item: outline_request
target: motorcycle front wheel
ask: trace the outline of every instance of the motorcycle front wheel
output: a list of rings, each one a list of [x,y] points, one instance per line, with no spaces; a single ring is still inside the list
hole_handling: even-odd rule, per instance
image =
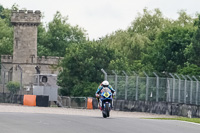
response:
[[[103,111],[102,110],[102,115],[105,119],[107,117],[106,113]]]
[[[110,115],[109,113],[110,111],[109,103],[106,103],[105,106],[105,111],[108,118]]]
[[[102,112],[103,117],[106,118],[110,116],[110,110],[109,103],[105,103],[105,107]]]

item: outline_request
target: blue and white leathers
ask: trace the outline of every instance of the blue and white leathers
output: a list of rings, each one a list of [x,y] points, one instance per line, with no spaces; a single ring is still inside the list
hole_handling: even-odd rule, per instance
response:
[[[100,85],[97,90],[96,93],[97,94],[99,94],[103,88],[104,87]],[[115,91],[110,84],[108,87],[111,91],[113,94]]]

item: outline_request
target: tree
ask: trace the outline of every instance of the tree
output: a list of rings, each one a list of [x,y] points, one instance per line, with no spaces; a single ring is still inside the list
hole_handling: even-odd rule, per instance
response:
[[[191,43],[194,30],[189,27],[186,27],[177,26],[169,28],[168,28],[162,31],[158,36],[154,42],[154,44],[150,51],[149,56],[146,56],[146,59],[144,59],[144,62],[152,62],[153,65],[155,69],[156,70],[160,72],[166,71],[169,72],[176,72],[177,70],[177,66],[183,67],[185,62],[187,61],[187,59],[184,55],[184,52],[188,45],[189,46]]]
[[[103,46],[99,43],[95,42],[84,42],[86,43],[74,44],[72,45],[66,49],[66,54],[61,65],[63,69],[59,75],[58,82],[59,86],[63,86],[62,87],[61,91],[62,95],[83,96],[93,96],[97,88],[99,83],[103,82],[103,75],[100,68],[104,68],[106,70],[112,70],[112,68],[116,68],[117,67],[121,69],[123,69],[126,65],[125,60],[123,60],[123,56],[117,55],[114,50]],[[120,67],[115,64],[121,64]]]
[[[2,13],[4,9],[4,8],[1,4],[0,7],[0,14],[2,14]],[[2,17],[4,16],[0,15],[1,18],[4,18]]]
[[[193,20],[192,16],[188,15],[185,10],[181,10],[178,12],[179,16],[178,19],[173,22],[175,24],[177,24],[177,26],[188,27],[188,26],[193,27],[194,22],[194,18]]]
[[[195,76],[199,76],[200,74],[200,69],[197,65],[188,63],[187,61],[184,65],[184,67],[180,68],[182,67],[178,67],[177,73],[178,72],[179,74],[188,75]]]
[[[113,33],[109,36],[104,37],[100,42],[103,46],[115,49],[116,53],[118,53],[124,56],[123,59],[127,59],[126,60],[128,64],[126,64],[126,68],[128,68],[127,72],[128,71],[135,71],[142,70],[144,66],[141,64],[141,60],[144,52],[146,51],[146,49],[150,42],[150,40],[145,36],[137,33],[132,36],[131,36],[129,32],[121,30],[120,30]],[[117,65],[125,65],[123,64],[119,64],[119,62]],[[118,66],[114,66],[116,67]],[[117,68],[116,70],[118,70]]]
[[[10,21],[11,15],[11,10],[18,10],[18,6],[14,4],[11,9],[4,8],[4,7],[0,5],[0,55],[5,54],[12,54],[13,46],[13,29],[12,25]]]
[[[0,18],[3,19],[4,19],[5,23],[8,24],[9,27],[12,27],[12,25],[10,21],[11,16],[11,12],[12,10],[16,10],[17,12],[18,8],[18,5],[14,4],[15,5],[12,5],[11,9],[5,8],[4,7],[0,5]]]
[[[82,42],[86,40],[86,36],[85,31],[77,26],[72,26],[68,23],[67,22],[68,18],[67,17],[63,17],[60,12],[56,12],[56,13],[52,21],[48,23],[47,31],[46,35],[43,28],[42,30],[42,27],[39,27],[39,39],[38,37],[39,44],[38,49],[39,47],[39,55],[40,55],[43,53],[45,53],[44,54],[48,52],[51,56],[64,56],[66,51],[65,49],[70,45],[74,43],[78,43]],[[42,53],[41,51],[45,50]]]
[[[130,61],[136,60],[140,60],[141,59],[141,55],[146,45],[147,47],[148,43],[150,43],[149,39],[147,37],[137,33],[132,36],[130,36],[129,32],[120,30],[112,34],[108,37],[102,39],[101,43],[107,46],[108,47],[116,49],[119,53],[120,52],[126,56],[130,59]]]
[[[132,35],[134,35],[136,33],[143,35],[144,35],[152,41],[155,40],[157,34],[164,28],[168,27],[170,23],[170,21],[169,20],[164,18],[160,10],[159,9],[155,9],[152,11],[151,11],[146,8],[144,9],[143,10],[143,14],[140,14],[140,12],[134,21],[133,21],[131,25],[128,29],[129,33]]]
[[[110,47],[115,49],[122,54],[128,59],[129,65],[130,70],[141,71],[145,70],[145,71],[154,69],[153,68],[152,63],[144,61],[144,56],[148,56],[149,54],[149,49],[151,49],[153,43],[159,33],[167,27],[169,27],[171,23],[171,21],[163,17],[161,12],[158,8],[152,11],[147,10],[149,9],[143,9],[143,14],[139,14],[128,29],[124,31],[122,30],[117,31],[113,33],[109,36],[104,37],[101,42],[103,44],[107,44],[106,46]]]
[[[42,57],[40,56],[48,56],[52,55],[51,51],[46,45],[48,41],[47,34],[47,33],[43,24],[41,23],[38,27],[38,38],[36,39],[38,39],[37,43],[37,47],[38,51],[37,50],[38,54],[37,52],[38,56]]]
[[[188,63],[197,65],[199,68],[200,64],[200,59],[199,55],[200,51],[200,15],[199,14],[198,19],[195,20],[194,24],[194,28],[196,28],[194,32],[193,38],[192,39],[192,43],[188,46],[187,47],[185,50],[185,56],[187,57],[188,61]]]
[[[0,55],[5,54],[12,54],[13,40],[13,28],[8,26],[8,25],[5,21],[5,20],[0,18]]]

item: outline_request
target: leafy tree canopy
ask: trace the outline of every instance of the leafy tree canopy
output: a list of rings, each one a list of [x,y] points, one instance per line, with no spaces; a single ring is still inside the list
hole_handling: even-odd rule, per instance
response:
[[[192,40],[193,33],[194,29],[191,29],[187,27],[180,27],[175,26],[175,27],[168,28],[162,31],[158,36],[154,42],[153,48],[152,46],[150,52],[144,59],[144,61],[151,62],[156,70],[160,72],[166,71],[169,72],[175,72],[177,71],[177,67],[178,65],[182,67],[184,66],[184,64],[187,60],[188,59],[184,56],[184,52],[188,45],[189,46],[191,44]]]
[[[99,83],[101,83],[103,79],[101,69],[102,68],[107,69],[105,70],[112,69],[118,69],[125,70],[127,65],[126,64],[124,57],[119,54],[115,54],[115,50],[105,47],[100,44],[96,42],[86,42],[84,43],[77,44],[71,45],[66,50],[66,54],[63,60],[62,65],[63,70],[62,71],[59,76],[59,85],[63,87],[62,91],[66,95],[70,95],[77,96],[81,94],[85,96],[90,94],[90,96],[93,96],[97,88]],[[92,86],[95,84],[97,86]]]
[[[56,56],[64,56],[66,51],[65,49],[71,44],[74,43],[78,43],[86,41],[86,37],[85,30],[82,29],[77,26],[73,26],[68,23],[67,22],[68,18],[67,17],[63,17],[60,12],[56,12],[52,21],[48,23],[47,27],[47,31],[45,34],[45,30],[42,26],[42,24],[39,28],[39,36],[38,40],[39,46],[38,44],[39,51],[39,55],[45,55],[48,53],[49,55]]]

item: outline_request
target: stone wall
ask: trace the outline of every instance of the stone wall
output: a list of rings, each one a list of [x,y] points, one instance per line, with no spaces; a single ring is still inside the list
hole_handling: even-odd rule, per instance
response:
[[[44,56],[40,57],[37,58],[37,63],[40,64],[46,64],[51,65],[60,63],[58,62],[63,59],[63,57],[59,57],[49,56],[46,57]]]
[[[26,86],[27,85],[31,84],[33,81],[33,76],[36,72],[35,67],[35,65],[27,64],[23,65],[22,63],[20,66],[22,69],[22,84]],[[13,75],[12,80],[15,81],[19,82],[20,84],[21,78],[21,72],[19,68],[18,69],[17,65],[13,65]]]
[[[158,102],[154,102],[136,101],[119,100],[115,100],[114,103],[114,110],[125,111],[129,111],[144,112],[160,114],[174,115],[188,117],[196,117],[200,118],[200,106],[192,105],[180,104],[176,103]]]
[[[8,63],[12,63],[13,61],[13,56],[11,55],[1,55],[1,62]]]
[[[25,96],[21,95],[15,95],[13,96],[9,93],[3,93],[5,94],[1,93],[0,94],[0,103],[12,103],[19,104],[23,104],[23,97]]]
[[[22,23],[23,24],[34,24],[39,25],[40,23],[41,12],[38,10],[37,9],[34,13],[32,10],[25,11],[27,10],[21,10],[17,11],[12,11],[11,22],[14,24]]]
[[[35,26],[15,26],[14,29],[14,41],[13,50],[13,63],[37,63],[37,27]]]

